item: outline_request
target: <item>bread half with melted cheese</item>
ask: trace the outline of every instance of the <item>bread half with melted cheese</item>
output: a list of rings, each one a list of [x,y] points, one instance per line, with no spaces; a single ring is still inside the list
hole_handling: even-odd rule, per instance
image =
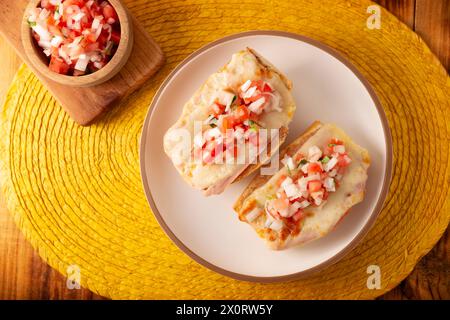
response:
[[[291,91],[292,83],[286,76],[253,49],[248,48],[234,54],[229,62],[217,72],[211,75],[202,86],[198,89],[184,106],[180,117],[164,136],[164,149],[179,173],[186,182],[195,189],[202,190],[205,195],[220,194],[232,183],[239,180],[255,171],[277,151],[286,138],[288,131],[288,125],[293,117],[296,107]],[[179,136],[180,129],[189,132],[192,146],[199,140],[204,149],[204,139],[195,139],[194,122],[216,120],[209,124],[213,129],[209,128],[207,123],[205,130],[215,131],[211,134],[219,135],[217,128],[228,128],[224,124],[224,118],[239,106],[231,105],[237,100],[234,96],[249,110],[254,110],[254,113],[248,111],[251,117],[257,121],[250,120],[239,126],[247,131],[249,125],[270,130],[274,129],[278,130],[278,140],[269,141],[264,157],[261,153],[260,161],[249,161],[243,164],[233,163],[218,164],[214,163],[200,163],[191,159],[192,155],[187,152],[180,152],[183,141]],[[249,100],[258,96],[258,92],[265,98],[263,107],[258,106],[258,100],[245,103],[244,96],[250,96]],[[226,106],[225,114],[217,115],[217,119],[212,118],[211,109],[212,105],[220,109]],[[252,90],[250,83],[259,83],[265,87],[260,90]],[[244,86],[247,90],[243,91]],[[249,95],[253,92],[253,96]]]
[[[309,242],[324,236],[333,230],[354,205],[362,201],[364,196],[370,159],[368,151],[358,145],[342,130],[331,124],[323,124],[317,121],[312,124],[303,134],[280,152],[280,159],[285,159],[280,164],[280,170],[273,176],[258,175],[250,183],[236,202],[234,208],[241,220],[250,224],[260,237],[264,239],[269,248],[279,250]],[[317,181],[307,180],[314,175],[321,181],[326,181],[328,185],[322,184],[323,195],[326,191],[326,200],[317,198],[317,203],[310,195],[316,192],[309,192],[310,183],[318,185]],[[336,177],[330,178],[335,169],[340,172],[339,183]],[[325,157],[324,153],[318,159],[317,147],[323,152],[328,152],[329,156]],[[311,162],[307,160],[311,152],[318,160]],[[343,160],[342,169],[336,165],[332,166],[335,162]],[[311,164],[311,170],[319,166],[318,171],[309,173],[308,169]],[[305,180],[307,184],[306,191],[300,187]],[[298,206],[302,207],[296,213],[292,213]],[[343,153],[331,153],[335,150],[344,151]],[[329,142],[339,141],[340,146]],[[284,210],[284,204],[289,201],[288,207]],[[293,177],[291,181],[286,181],[286,177]],[[330,162],[334,156],[337,160]],[[286,200],[288,192],[291,197]],[[335,191],[327,191],[332,190],[333,182]],[[299,204],[293,207],[292,202]],[[271,227],[275,220],[275,228]],[[281,208],[278,212],[274,207]],[[310,203],[306,208],[302,206]],[[293,200],[297,195],[301,196]]]

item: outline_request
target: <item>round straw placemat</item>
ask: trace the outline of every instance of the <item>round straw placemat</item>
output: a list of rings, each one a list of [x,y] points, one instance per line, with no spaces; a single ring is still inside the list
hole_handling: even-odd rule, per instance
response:
[[[217,298],[222,299],[374,298],[393,288],[410,273],[417,261],[433,247],[448,225],[450,216],[449,183],[450,80],[445,70],[418,36],[385,10],[381,13],[381,29],[368,30],[366,23],[370,1],[294,1],[228,0],[221,3],[205,0],[171,1],[140,1],[125,1],[130,9],[162,47],[167,57],[167,64],[144,88],[127,99],[97,123],[89,127],[80,127],[69,118],[27,67],[21,67],[10,89],[1,115],[0,168],[2,189],[6,197],[8,207],[20,228],[45,261],[65,275],[69,266],[78,265],[82,285],[103,296],[115,298]],[[139,138],[147,109],[156,90],[166,76],[180,61],[199,47],[224,36],[243,31],[256,29],[284,30],[305,35],[323,42],[341,52],[360,70],[373,86],[381,101],[392,131],[394,156],[393,177],[388,198],[374,227],[359,245],[340,262],[308,278],[287,283],[261,284],[237,281],[212,272],[192,261],[173,244],[158,225],[150,210],[143,192],[139,170]],[[376,264],[381,268],[381,290],[367,289],[367,267]]]

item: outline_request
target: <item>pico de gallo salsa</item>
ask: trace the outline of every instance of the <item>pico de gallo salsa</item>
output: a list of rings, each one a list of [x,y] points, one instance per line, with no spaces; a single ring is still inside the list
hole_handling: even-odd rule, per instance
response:
[[[120,24],[118,16],[114,8],[108,1],[96,0],[41,0],[40,5],[29,12],[28,23],[32,30],[33,37],[48,59],[49,69],[54,72],[65,75],[80,76],[92,73],[104,67],[112,57],[116,51],[120,41]]]
[[[276,191],[275,195],[268,198],[265,203],[264,209],[256,207],[246,215],[246,220],[250,222],[255,219],[265,211],[267,217],[265,227],[281,233],[285,237],[289,234],[295,234],[299,232],[299,223],[306,216],[305,209],[309,207],[316,207],[322,205],[326,202],[329,195],[337,190],[341,182],[346,169],[352,161],[347,152],[343,141],[332,137],[326,147],[321,149],[317,146],[309,147],[307,156],[299,153],[292,157],[286,156],[282,161],[286,168],[287,174],[282,174],[279,178],[276,184]]]
[[[207,127],[194,137],[194,152],[197,159],[200,155],[203,164],[209,164],[217,161],[217,157],[221,157],[220,161],[223,161],[227,153],[231,154],[231,158],[236,158],[238,145],[239,144],[249,143],[255,147],[259,145],[258,130],[263,126],[260,122],[261,115],[265,112],[274,111],[283,111],[280,107],[280,96],[269,83],[262,80],[253,81],[249,79],[238,88],[237,92],[229,91],[221,92],[220,96],[215,100],[209,108],[209,115],[203,124]]]

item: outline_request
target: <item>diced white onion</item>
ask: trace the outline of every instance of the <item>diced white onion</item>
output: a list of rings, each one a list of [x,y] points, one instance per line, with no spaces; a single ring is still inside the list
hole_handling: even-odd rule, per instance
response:
[[[46,20],[50,14],[50,11],[44,8],[45,9],[42,9],[39,15],[39,20]]]
[[[299,187],[300,191],[305,192],[303,191],[307,191],[308,180],[304,177],[301,177],[297,182],[297,183]]]
[[[244,139],[244,133],[245,133],[243,129],[239,127],[234,131],[234,137],[239,141]]]
[[[345,146],[343,145],[335,145],[333,148],[334,152],[341,154],[345,153]]]
[[[79,22],[77,21],[81,21],[81,20],[85,15],[85,13],[84,12],[80,12],[72,16],[72,18],[73,20]]]
[[[207,140],[211,140],[213,138],[217,138],[221,136],[222,134],[219,128],[215,127],[216,128],[208,129],[210,130],[206,131],[205,136]]]
[[[298,198],[301,196],[300,191],[295,184],[292,183],[285,186],[284,185],[284,190],[288,198],[293,199]]]
[[[335,187],[335,183],[333,178],[327,177],[324,181],[324,185],[325,189],[329,192],[334,192],[336,190]]]
[[[284,224],[283,221],[279,220],[274,220],[270,225],[270,229],[274,230],[275,231],[279,231],[283,228]]]
[[[42,25],[37,24],[31,28],[38,34],[41,41],[50,41],[51,39],[51,35],[48,31],[48,30],[41,26]]]
[[[261,106],[263,106],[265,102],[265,98],[263,97],[262,97],[257,100],[251,103],[248,108],[249,108],[249,110],[257,114],[259,114],[263,111],[262,110]]]
[[[74,69],[81,71],[85,71],[89,62],[89,57],[85,54],[80,54],[79,58],[78,59],[76,64],[75,65]]]
[[[310,204],[310,202],[306,200],[302,200],[304,201],[300,202],[300,208],[302,209],[308,207]]]
[[[51,54],[51,49],[47,48],[49,49],[44,49],[43,51],[46,56],[50,56]]]
[[[301,171],[306,174],[307,172],[308,174],[308,168],[309,164],[308,163],[306,164],[301,167]]]
[[[306,178],[305,176],[305,180],[309,182],[310,181],[319,180],[320,182],[321,178],[320,174],[316,173],[317,174],[312,174],[307,176]]]
[[[301,207],[301,204],[298,202],[294,202],[294,203],[290,205],[289,210],[289,212],[288,217],[292,217]]]
[[[265,92],[264,95],[269,96],[270,96],[269,103],[267,107],[267,111],[273,111],[282,112],[281,103],[282,99],[278,92]]]
[[[317,146],[313,146],[309,148],[308,153],[308,160],[312,162],[317,161],[319,160],[322,155],[322,151]]]
[[[69,56],[62,47],[60,47],[58,52],[60,57],[64,59],[67,64],[71,64],[72,62]]]
[[[337,173],[337,171],[338,170],[334,169],[330,171],[329,170],[328,176],[331,177],[335,177]]]
[[[251,80],[247,80],[240,88],[240,89],[242,92],[246,92],[249,88],[251,84]]]
[[[256,93],[257,93],[257,88],[258,87],[255,86],[251,87],[247,90],[246,91],[243,96],[244,99],[247,99],[251,97]]]
[[[285,188],[284,187],[293,183],[293,181],[290,177],[286,177],[281,184],[281,187]]]
[[[246,220],[249,222],[253,222],[255,219],[261,215],[262,211],[260,208],[254,208],[253,210],[249,212],[246,216]]]
[[[294,170],[295,168],[296,167],[294,162],[292,158],[286,155],[281,162],[291,170]]]
[[[96,16],[93,21],[91,27],[91,28],[95,30],[99,28],[101,24],[101,19],[100,21],[99,17]]]
[[[204,143],[203,137],[201,133],[198,133],[198,134],[194,136],[194,145],[198,147],[202,147]]]
[[[338,159],[336,157],[332,157],[325,165],[324,171],[328,172],[333,169],[338,162]]]
[[[346,163],[349,164],[352,162],[351,158],[349,157],[347,156],[349,155],[345,155],[343,158]]]
[[[51,41],[51,46],[55,47],[59,47],[59,45],[63,42],[63,38],[60,36],[55,36]]]
[[[100,69],[104,66],[101,62],[94,62],[93,64],[95,68]]]
[[[40,40],[38,43],[39,46],[45,49],[50,49],[51,47],[51,42],[49,41]]]

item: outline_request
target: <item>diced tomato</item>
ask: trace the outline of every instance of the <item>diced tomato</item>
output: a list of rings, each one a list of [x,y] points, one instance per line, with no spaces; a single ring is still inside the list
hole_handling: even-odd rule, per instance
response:
[[[231,116],[225,116],[222,121],[222,125],[221,130],[222,132],[226,132],[227,129],[233,129],[235,125],[235,121],[233,117]]]
[[[50,26],[54,26],[56,22],[54,19],[54,16],[53,15],[49,15],[49,17],[47,19],[47,25]]]
[[[338,161],[337,165],[340,167],[345,167],[349,165],[350,163],[351,162],[347,160],[348,158],[348,156],[344,155],[339,155],[338,160]]]
[[[51,55],[56,56],[60,55],[59,54],[59,49],[56,47],[52,47],[51,50]]]
[[[237,158],[238,154],[238,148],[237,144],[234,144],[234,148],[233,152],[234,158]]]
[[[286,178],[288,176],[284,175],[281,175],[278,181],[277,182],[277,186],[280,187],[282,183]]]
[[[34,39],[38,42],[40,41],[40,37],[37,33],[33,31],[33,35]]]
[[[248,109],[245,105],[241,105],[234,110],[233,115],[236,123],[241,123],[249,119],[249,115],[250,113]]]
[[[223,114],[225,109],[225,106],[219,103],[216,102],[212,104],[209,109],[209,112],[215,116],[217,116]]]
[[[53,10],[55,7],[51,4],[49,0],[41,0],[40,6],[43,8],[50,10]]]
[[[94,51],[99,50],[99,44],[95,42],[96,43],[91,43],[86,45],[85,48],[85,52],[90,52]]]
[[[117,30],[112,30],[111,37],[111,41],[112,41],[116,44],[118,45],[120,42],[121,37],[120,32],[116,31]]]
[[[304,213],[300,208],[292,217],[293,220],[297,222],[301,220],[304,216]]]
[[[108,1],[102,0],[89,1],[87,0],[63,0],[64,10],[61,16],[55,13],[57,6],[52,4],[53,0],[41,0],[40,5],[36,10],[46,9],[51,13],[44,19],[37,18],[37,23],[42,24],[47,28],[51,36],[60,36],[64,40],[56,47],[51,47],[51,56],[49,68],[53,71],[63,74],[69,73],[75,75],[80,75],[80,71],[74,71],[73,67],[77,60],[79,54],[83,53],[90,54],[101,54],[101,61],[89,62],[86,72],[94,72],[102,67],[109,61],[116,50],[121,38],[119,18],[115,9]],[[94,19],[101,20],[101,24],[109,23],[108,28],[103,28],[97,38],[96,30],[92,29],[92,24]],[[78,23],[73,19],[80,11],[83,15]],[[84,37],[80,42],[69,47],[69,45],[73,44],[74,40],[80,36]],[[33,30],[33,37],[39,42],[40,38]],[[69,65],[66,61],[66,55],[74,62]],[[65,59],[59,56],[61,47],[63,49]],[[109,39],[113,45],[106,50]]]
[[[343,145],[343,141],[340,140],[336,138],[332,138],[330,142],[330,144],[339,145]]]
[[[106,30],[102,30],[102,31],[97,40],[97,41],[102,48],[106,47],[106,42],[107,44],[108,38],[109,36],[107,31]]]
[[[57,73],[66,75],[68,73],[70,66],[62,59],[58,57],[52,56],[50,61],[49,68],[52,71]]]
[[[75,5],[81,8],[82,7],[85,5],[85,1],[83,0],[65,0],[64,3],[64,7],[66,7],[67,9],[68,6]]]
[[[289,205],[289,200],[287,199],[283,199],[279,198],[272,201],[272,203],[273,207],[279,212],[287,209]]]
[[[308,166],[308,174],[311,174],[318,173],[322,172],[322,170],[321,166],[317,163],[310,163]]]
[[[308,189],[310,193],[319,191],[321,189],[322,185],[321,181],[318,180],[308,181]]]
[[[97,39],[96,40],[96,36],[95,33],[89,33],[86,38],[88,42],[93,43],[95,43]]]
[[[259,119],[259,115],[252,112],[250,112],[249,115],[249,120],[253,120],[251,121],[257,122]]]
[[[280,194],[279,198],[284,200],[288,199],[286,192],[283,190],[279,192],[279,196]]]
[[[258,90],[263,91],[263,87],[264,83],[262,80],[255,80],[251,81],[251,83],[250,88],[254,86],[256,86]]]
[[[118,16],[114,8],[109,4],[107,4],[107,5],[103,7],[103,15],[105,18],[107,20],[111,18],[115,20],[116,21],[118,21]]]
[[[329,193],[329,192],[324,189],[324,191],[322,199],[324,201],[328,199]]]
[[[63,36],[61,30],[60,32],[60,28],[54,25],[48,25],[48,29],[51,34],[57,36],[55,35],[62,36]]]
[[[245,98],[244,100],[245,104],[249,104],[265,96],[261,94],[256,94],[249,98]]]
[[[267,83],[265,83],[262,91],[265,92],[271,92],[269,93],[273,92],[273,91],[269,84]]]
[[[102,10],[100,6],[95,2],[91,5],[90,9],[92,17],[93,15],[94,17],[99,15],[102,14]]]

